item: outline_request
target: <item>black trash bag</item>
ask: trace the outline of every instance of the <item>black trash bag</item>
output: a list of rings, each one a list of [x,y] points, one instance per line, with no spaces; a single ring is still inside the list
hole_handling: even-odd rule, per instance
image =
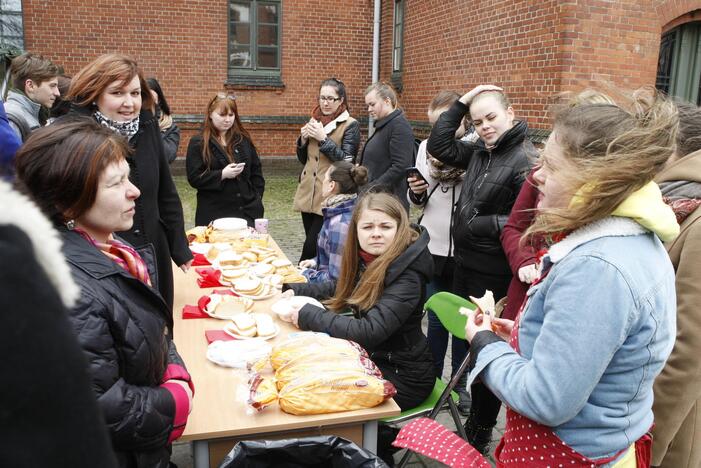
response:
[[[299,467],[330,468],[388,468],[388,465],[375,455],[352,442],[337,436],[316,436],[302,438],[267,441],[244,441],[238,442],[222,462],[218,468],[251,468],[284,467],[294,468]]]

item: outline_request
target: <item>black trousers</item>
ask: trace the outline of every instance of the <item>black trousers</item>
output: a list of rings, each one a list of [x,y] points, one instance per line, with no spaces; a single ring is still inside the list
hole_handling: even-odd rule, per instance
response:
[[[314,213],[309,213],[303,212],[301,213],[305,234],[305,240],[300,257],[300,261],[308,259],[314,259],[317,254],[317,245],[318,237],[322,227],[323,221],[323,217]]]
[[[455,269],[453,288],[454,293],[465,298],[469,296],[478,297],[483,296],[487,289],[494,293],[494,297],[497,301],[506,295],[512,275],[495,275],[477,271],[458,263]],[[474,383],[471,387],[470,391],[472,399],[471,416],[476,424],[485,427],[492,427],[496,424],[501,405],[500,401],[483,383]]]

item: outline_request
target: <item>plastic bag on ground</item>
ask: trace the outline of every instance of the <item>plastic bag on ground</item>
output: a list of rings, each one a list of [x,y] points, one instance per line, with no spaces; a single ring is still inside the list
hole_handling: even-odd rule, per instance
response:
[[[233,468],[243,466],[250,468],[258,468],[282,466],[289,468],[305,467],[324,468],[390,468],[379,457],[347,440],[336,436],[316,436],[302,438],[271,441],[242,441],[236,444],[233,449],[220,464],[218,468]]]

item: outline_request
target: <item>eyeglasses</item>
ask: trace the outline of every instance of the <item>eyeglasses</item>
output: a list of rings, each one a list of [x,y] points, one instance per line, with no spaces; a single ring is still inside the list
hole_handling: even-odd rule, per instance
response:
[[[235,95],[222,92],[218,92],[220,93],[217,93],[217,98],[222,99],[236,100],[236,96]]]
[[[327,102],[332,103],[338,101],[339,101],[343,98],[339,97],[325,96],[319,96],[319,101],[323,102]]]

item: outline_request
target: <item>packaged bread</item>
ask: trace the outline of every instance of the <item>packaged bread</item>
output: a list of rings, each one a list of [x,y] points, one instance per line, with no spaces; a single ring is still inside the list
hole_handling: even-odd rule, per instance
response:
[[[306,333],[299,333],[281,343],[276,344],[273,348],[270,359],[273,369],[278,369],[291,361],[307,355],[313,358],[332,353],[352,357],[361,356],[369,358],[365,350],[356,343],[348,340],[334,338],[322,333],[304,332]]]
[[[312,372],[301,376],[285,385],[278,393],[278,402],[282,410],[288,413],[296,415],[322,414],[343,411],[347,411],[373,407],[396,395],[396,390],[392,383],[383,379],[357,371],[340,371]]]
[[[248,404],[257,411],[262,411],[267,406],[276,401],[278,397],[277,389],[274,382],[270,378],[266,378],[255,372],[249,379],[249,393]]]
[[[321,354],[308,354],[302,355],[280,367],[275,372],[275,381],[279,390],[300,376],[316,373],[321,374],[338,371],[355,371],[381,378],[382,378],[382,373],[373,361],[366,357],[359,354],[350,357],[347,353],[336,353],[332,352]]]

